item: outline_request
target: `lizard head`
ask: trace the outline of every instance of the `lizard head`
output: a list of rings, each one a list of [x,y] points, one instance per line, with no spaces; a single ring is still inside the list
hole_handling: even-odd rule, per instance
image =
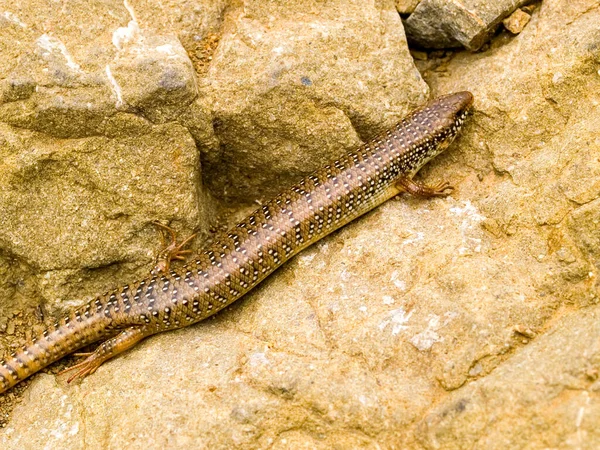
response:
[[[430,160],[445,150],[455,138],[468,114],[473,102],[473,96],[468,90],[439,97],[413,112],[402,121],[400,125],[406,127],[405,135],[420,136],[407,151],[403,159],[408,165],[407,172],[413,175]]]

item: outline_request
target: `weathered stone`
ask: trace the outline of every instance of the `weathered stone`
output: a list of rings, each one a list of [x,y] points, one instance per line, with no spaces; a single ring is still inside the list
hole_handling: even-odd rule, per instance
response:
[[[34,132],[22,131],[0,124],[0,141],[7,143],[0,151],[3,163],[0,167],[0,240],[5,253],[29,266],[40,278],[39,283],[45,299],[54,301],[73,296],[78,299],[85,293],[93,293],[115,284],[113,265],[117,262],[148,261],[152,250],[160,245],[157,231],[151,222],[157,218],[181,220],[189,231],[203,222],[202,195],[196,183],[199,177],[199,161],[193,140],[183,127],[171,124],[151,127],[145,134],[116,138],[95,137],[57,142]],[[131,269],[124,272],[131,277]]]
[[[128,40],[118,43],[120,50],[114,62],[107,66],[106,71],[114,91],[117,109],[138,111],[155,123],[162,123],[173,120],[180,114],[182,109],[193,101],[197,94],[196,80],[191,61],[176,37],[144,37],[137,29]]]
[[[193,446],[200,442],[209,447],[259,447],[284,439],[289,428],[299,430],[294,442],[350,449],[359,440],[371,445],[400,437],[395,431],[420,418],[440,390],[436,381],[437,370],[430,370],[435,356],[440,357],[455,345],[452,336],[459,330],[474,327],[466,311],[484,300],[473,293],[482,291],[481,283],[452,282],[453,263],[439,274],[439,266],[452,258],[486,260],[478,242],[483,236],[476,211],[470,205],[449,199],[424,203],[419,200],[391,202],[370,215],[370,220],[358,222],[294,260],[249,298],[215,320],[199,326],[153,338],[130,353],[102,367],[79,386],[67,386],[62,378],[40,377],[33,382],[27,404],[33,401],[56,402],[51,396],[63,397],[69,415],[55,410],[53,416],[22,414],[19,406],[1,444],[22,445],[26,431],[36,429],[53,447],[65,441],[61,436],[53,437],[50,431],[58,426],[71,430],[86,429],[85,442],[92,447],[112,447],[126,441],[135,449],[154,441],[150,448]],[[444,280],[447,289],[433,297],[420,279]],[[179,348],[184,340],[186,350],[176,355],[177,365],[165,364],[164,354]],[[67,448],[77,448],[85,435],[78,431],[66,442]],[[505,307],[520,305],[517,295],[503,296]],[[426,243],[443,238],[448,244],[441,249]],[[363,274],[368,261],[378,261],[367,277]],[[156,386],[169,386],[168,391],[157,397]],[[499,292],[489,291],[488,302],[495,302]],[[200,409],[207,412],[199,415],[180,412]],[[83,417],[98,424],[91,428],[82,422]],[[168,412],[167,403],[178,408],[180,413]],[[347,436],[342,431],[347,426],[357,431]],[[179,429],[176,438],[163,430]],[[412,356],[414,365],[406,366],[404,361]],[[141,406],[151,397],[154,405]],[[101,412],[110,410],[110,421]],[[152,378],[142,375],[152,370]]]
[[[161,17],[155,13],[165,2],[149,3],[137,11],[129,3],[97,4],[84,9],[65,2],[60,9],[38,0],[11,3],[13,10],[4,12],[0,38],[0,123],[0,153],[4,165],[0,165],[1,251],[15,266],[28,267],[22,279],[15,273],[8,277],[11,295],[3,298],[5,312],[12,310],[11,304],[27,310],[41,298],[54,305],[71,296],[78,299],[115,285],[115,278],[137,276],[147,273],[147,263],[160,242],[152,219],[175,220],[186,230],[206,228],[208,206],[201,178],[198,148],[204,154],[212,154],[217,145],[206,95],[199,95],[195,72],[184,48],[174,34],[181,30],[186,42],[199,41],[220,23],[224,2],[178,2],[178,13]],[[203,19],[192,25],[189,21],[199,15]]]
[[[600,407],[598,369],[600,362],[600,307],[594,306],[566,316],[554,323],[552,332],[543,334],[508,361],[502,364],[491,374],[453,393],[426,415],[417,428],[417,436],[423,449],[451,449],[474,448],[479,449],[536,448],[596,448],[600,440],[600,434],[597,424],[600,419]]]
[[[0,120],[15,126],[43,132],[59,137],[76,138],[106,133],[107,120],[119,127],[117,111],[126,111],[159,123],[175,119],[198,95],[193,66],[176,36],[157,34],[147,29],[140,29],[133,9],[129,8],[130,21],[126,27],[119,27],[109,21],[99,24],[103,32],[92,42],[80,35],[66,35],[61,38],[45,33],[34,40],[27,28],[19,31],[29,46],[22,44],[23,50],[30,50],[7,74],[1,85],[0,98],[4,100],[0,107]],[[79,48],[80,52],[71,55],[70,48]],[[87,49],[88,53],[83,53],[80,48]],[[109,16],[109,10],[101,11]]]
[[[351,148],[384,126],[390,126],[411,108],[424,100],[428,90],[415,68],[407,48],[399,17],[390,1],[375,5],[353,0],[337,0],[328,3],[296,1],[283,4],[255,1],[246,2],[243,7],[233,8],[227,16],[223,34],[209,70],[216,133],[221,145],[222,156],[216,163],[207,165],[206,170],[212,174],[206,181],[211,190],[221,196],[245,199],[272,196],[283,186],[289,185],[347,149]]]
[[[450,48],[462,46],[470,50],[478,50],[490,37],[495,31],[500,23],[516,9],[521,6],[530,2],[530,0],[506,0],[489,2],[485,0],[469,0],[458,2],[447,0],[422,0],[411,15],[404,22],[405,29],[409,42],[424,48]]]
[[[457,53],[436,68],[436,56],[417,63],[428,68],[423,74],[437,94],[469,88],[476,95],[475,111],[456,143],[421,174],[423,180],[449,180],[457,189],[450,198],[426,201],[408,198],[392,201],[306,251],[272,276],[264,285],[215,319],[184,330],[158,335],[103,366],[79,384],[66,385],[65,376],[37,375],[0,436],[1,448],[201,448],[600,448],[598,382],[599,220],[599,116],[600,11],[594,0],[546,0],[523,32],[513,37],[504,32],[485,53]],[[134,138],[148,139],[169,129],[191,149],[191,134],[212,166],[237,156],[228,143],[249,141],[246,131],[260,141],[259,124],[273,143],[279,126],[289,130],[308,113],[284,104],[279,112],[274,106],[287,91],[266,84],[276,122],[250,122],[242,112],[227,120],[224,105],[214,106],[202,96],[210,82],[222,87],[223,54],[229,54],[233,72],[267,80],[272,72],[242,71],[251,51],[230,36],[220,41],[214,65],[198,84],[200,93],[177,118],[177,123],[158,125],[139,117],[127,123],[132,135],[84,139],[105,139],[109,146],[124,139],[134,148]],[[323,34],[339,32],[339,21],[311,22],[306,12],[323,11],[322,5],[261,6],[261,2],[244,5],[248,22],[263,24],[266,8],[276,8],[266,32],[298,20],[297,37],[310,24],[318,23]],[[74,142],[49,139],[45,146],[11,130],[0,144],[2,164],[16,159],[7,149],[16,148],[21,159],[40,157],[41,150],[73,154]],[[17,279],[31,269],[20,258],[30,252],[43,262],[41,251],[1,240],[2,247],[21,249],[18,259],[0,251],[0,274],[10,278],[0,289],[10,295],[24,291]],[[233,75],[223,100],[231,101],[231,111],[251,111],[247,98],[258,98],[252,82],[240,77],[236,96]],[[350,113],[315,102],[316,117],[357,122]],[[236,31],[241,13],[233,6],[225,25]],[[19,334],[19,318],[12,316],[0,324]],[[271,67],[294,58],[285,52],[268,61]],[[31,90],[25,83],[8,97],[25,98]],[[289,134],[290,146],[303,146],[304,134]],[[246,45],[261,49],[253,34],[241,34]],[[308,40],[298,40],[295,54],[307,55]],[[364,137],[349,127],[341,142]],[[214,112],[219,135],[211,135],[209,119]],[[139,208],[148,208],[155,200],[143,196]],[[155,240],[156,231],[134,235]],[[202,173],[208,182],[219,170]],[[368,71],[359,58],[356,71]],[[333,127],[325,123],[319,130],[327,133]],[[88,233],[88,242],[104,238]],[[10,189],[27,189],[23,182]]]

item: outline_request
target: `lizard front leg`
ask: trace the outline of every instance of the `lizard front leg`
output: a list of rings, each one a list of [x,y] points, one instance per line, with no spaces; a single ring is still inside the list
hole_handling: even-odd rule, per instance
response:
[[[396,182],[396,188],[401,192],[407,192],[414,196],[427,198],[432,197],[445,197],[451,194],[454,189],[448,182],[440,182],[431,186],[416,181],[407,177],[403,178]]]
[[[180,243],[177,243],[176,232],[170,227],[155,221],[154,224],[160,227],[170,234],[171,242],[167,245],[164,248],[156,257],[155,264],[151,272],[152,275],[156,275],[169,272],[171,260],[185,260],[184,255],[189,255],[192,251],[183,249],[191,240],[197,236],[197,233],[192,234]],[[165,244],[164,235],[163,236],[163,245]]]

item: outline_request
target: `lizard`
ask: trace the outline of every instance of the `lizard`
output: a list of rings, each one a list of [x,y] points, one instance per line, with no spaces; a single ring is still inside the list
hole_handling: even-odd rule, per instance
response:
[[[242,297],[288,260],[307,247],[403,191],[421,197],[439,197],[449,195],[454,188],[447,182],[428,185],[412,179],[421,167],[448,147],[458,133],[473,103],[472,93],[465,91],[439,97],[410,113],[396,125],[354,150],[309,175],[256,210],[213,241],[179,269],[170,267],[170,259],[182,259],[188,252],[182,247],[190,238],[178,245],[175,240],[160,253],[156,265],[147,278],[114,289],[69,312],[21,348],[0,360],[0,393],[63,357],[93,343],[100,342],[95,351],[81,354],[86,359],[68,369],[74,372],[68,380],[82,378],[92,373],[106,361],[134,346],[143,339],[156,333],[188,326],[206,319]]]

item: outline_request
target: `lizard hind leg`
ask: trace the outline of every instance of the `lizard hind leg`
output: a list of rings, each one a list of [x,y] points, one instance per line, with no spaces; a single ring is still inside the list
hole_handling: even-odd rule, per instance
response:
[[[86,353],[76,353],[75,356],[86,356],[85,360],[66,369],[60,372],[59,375],[75,370],[77,371],[69,377],[67,381],[69,383],[78,378],[82,378],[95,372],[98,367],[108,360],[132,347],[147,336],[150,335],[141,327],[132,326],[123,330],[116,336],[101,343],[94,352]]]

